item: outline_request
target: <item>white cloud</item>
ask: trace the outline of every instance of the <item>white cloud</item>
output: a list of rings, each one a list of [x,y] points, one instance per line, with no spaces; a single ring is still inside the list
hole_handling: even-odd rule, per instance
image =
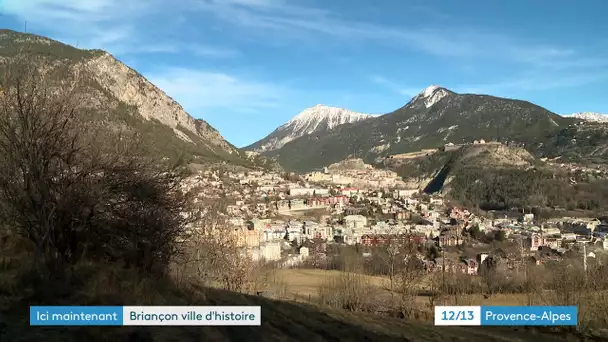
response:
[[[465,93],[477,93],[494,94],[518,92],[522,92],[543,91],[564,88],[573,88],[588,85],[608,79],[608,73],[604,72],[596,72],[592,73],[588,72],[587,73],[567,74],[535,73],[523,74],[518,77],[513,77],[499,82],[473,85],[466,85],[457,87],[457,91]]]
[[[399,93],[409,97],[413,97],[419,94],[424,88],[420,87],[422,88],[404,88],[399,90]]]
[[[260,112],[265,109],[278,107],[290,91],[280,86],[266,82],[255,81],[222,73],[178,68],[174,68],[146,75],[150,81],[165,91],[168,95],[173,97],[189,111],[200,111],[204,114],[221,114],[221,111],[227,109],[244,112]]]
[[[374,83],[382,85],[392,85],[392,82],[385,78],[385,77],[377,75],[374,75],[370,77],[370,80]]]
[[[489,94],[493,95],[504,94],[521,94],[521,92],[527,92],[544,91],[565,88],[573,88],[588,85],[608,79],[608,72],[587,71],[583,72],[554,73],[543,70],[535,70],[537,71],[524,72],[511,77],[493,82],[455,86],[452,90],[457,92],[464,93]],[[418,94],[422,89],[428,85],[421,87],[406,87],[394,81],[382,76],[375,75],[370,77],[371,81],[401,95],[412,97]]]
[[[238,5],[255,8],[275,8],[278,6],[283,6],[286,4],[284,0],[213,0],[210,2],[217,4],[221,4]]]
[[[199,56],[217,58],[234,57],[239,55],[238,50],[228,47],[211,45],[204,42],[191,42],[184,44],[178,39],[158,39],[158,32],[166,31],[169,36],[181,29],[184,23],[183,14],[188,13],[187,8],[160,0],[4,0],[3,12],[28,22],[29,26],[43,29],[54,37],[66,43],[84,48],[104,49],[116,55],[144,53],[192,53]],[[244,4],[247,0],[239,0]],[[260,2],[269,0],[256,0]]]
[[[32,26],[44,29],[65,42],[74,44],[78,42],[80,47],[107,49],[111,47],[126,45],[136,39],[137,27],[136,22],[151,12],[142,1],[98,0],[4,0],[4,12],[27,22]]]
[[[408,97],[412,97],[416,95],[421,92],[424,87],[417,88],[413,87],[404,87],[400,84],[394,81],[390,80],[383,76],[374,75],[370,77],[371,81],[376,84],[381,85],[397,93]]]
[[[208,45],[196,45],[188,48],[190,51],[199,56],[209,57],[224,58],[235,57],[241,54],[239,50],[232,48],[221,47]]]
[[[378,23],[350,20],[338,13],[321,8],[301,5],[302,1],[290,0],[187,0],[172,2],[161,0],[4,0],[3,7],[4,13],[27,21],[29,26],[42,28],[64,42],[86,48],[101,48],[119,56],[147,53],[184,53],[207,58],[231,58],[243,55],[234,47],[212,44],[204,40],[184,43],[183,39],[158,39],[157,34],[162,31],[168,37],[180,37],[181,30],[186,27],[197,29],[196,25],[219,22],[228,27],[221,27],[224,32],[255,39],[258,44],[273,44],[281,40],[291,44],[293,38],[305,38],[312,42],[326,43],[328,39],[343,44],[363,45],[369,43],[411,49],[435,56],[447,57],[449,62],[480,65],[484,62],[494,69],[507,65],[520,72],[522,76],[504,80],[492,81],[492,75],[487,75],[488,83],[458,88],[494,93],[509,90],[544,90],[589,84],[607,76],[594,71],[608,65],[608,59],[601,55],[585,54],[568,47],[521,43],[503,35],[452,27],[448,31],[434,27],[421,28],[393,27]],[[259,81],[249,80],[210,71],[173,69],[152,75],[155,83],[182,102],[187,109],[234,107],[244,111],[254,111],[278,105],[286,90],[281,87]],[[403,96],[413,96],[429,84],[402,84],[380,76],[372,76],[369,80]]]
[[[313,35],[323,35],[327,38],[335,38],[343,42],[371,42],[400,46],[417,50],[433,55],[452,57],[476,57],[534,64],[549,58],[558,61],[571,59],[577,57],[572,49],[561,47],[518,43],[503,35],[455,27],[447,29],[394,27],[369,22],[346,20],[338,13],[318,8],[296,5],[297,1],[265,0],[208,0],[197,3],[196,9],[210,13],[215,17],[235,27],[239,27],[245,30],[245,34],[257,34],[260,40],[268,39],[270,33],[274,38],[307,38]],[[412,12],[419,10],[412,4]],[[434,12],[430,8],[424,8],[428,12]]]
[[[159,0],[4,0],[4,14],[14,15],[24,20],[32,21],[32,25],[43,26],[65,41],[74,44],[78,42],[81,47],[106,49],[116,54],[151,52],[182,52],[189,49],[181,41],[158,41],[154,28],[177,37],[185,25],[194,26],[203,21],[219,20],[231,26],[224,33],[234,33],[237,28],[242,28],[241,36],[253,37],[262,44],[275,44],[280,39],[307,38],[317,42],[319,38],[337,39],[343,44],[372,42],[393,47],[399,46],[438,56],[476,58],[492,63],[503,61],[521,63],[528,67],[544,67],[556,69],[573,68],[583,65],[604,66],[608,63],[607,59],[600,56],[583,56],[568,47],[527,44],[522,44],[502,35],[455,27],[442,30],[436,27],[417,28],[395,27],[369,22],[348,20],[339,14],[326,9],[302,5],[303,0],[184,0],[173,3]],[[189,51],[204,57],[224,58],[238,56],[239,52],[230,47],[210,45],[200,41],[200,46]],[[209,14],[211,18],[197,17],[194,23],[189,17],[197,14]],[[420,11],[416,5],[411,5],[411,12]],[[426,12],[437,12],[425,7]]]

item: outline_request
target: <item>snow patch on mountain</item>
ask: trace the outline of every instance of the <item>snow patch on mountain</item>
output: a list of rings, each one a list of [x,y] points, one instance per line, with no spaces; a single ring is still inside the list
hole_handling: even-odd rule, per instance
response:
[[[427,108],[431,107],[442,99],[451,93],[448,90],[436,85],[431,85],[423,90],[410,101],[408,105],[411,107],[423,105]]]
[[[431,85],[423,90],[421,94],[422,94],[423,97],[428,97],[432,96],[435,91],[441,87],[435,85]]]
[[[254,150],[260,152],[265,152],[279,149],[287,143],[297,138],[307,135],[320,132],[327,132],[342,124],[352,123],[371,118],[377,115],[354,112],[343,108],[332,107],[319,104],[313,107],[306,109],[278,128],[268,136],[255,144]]]
[[[372,117],[372,115],[354,112],[346,109],[321,105],[316,105],[316,106],[306,109],[297,115],[278,129],[289,128],[291,131],[296,132],[301,135],[310,134],[316,131],[321,126],[325,124],[327,130],[331,130],[337,126],[342,124],[355,122]]]
[[[603,114],[591,112],[578,112],[580,113],[575,113],[570,115],[566,115],[566,116],[593,122],[608,122],[608,114]]]

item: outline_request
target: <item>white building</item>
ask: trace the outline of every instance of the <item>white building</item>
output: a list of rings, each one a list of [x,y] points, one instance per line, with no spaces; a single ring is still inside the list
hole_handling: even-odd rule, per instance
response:
[[[281,259],[281,247],[280,242],[268,242],[260,244],[259,251],[259,255],[260,259],[267,261],[276,261]]]
[[[562,233],[561,236],[562,239],[568,241],[576,241],[576,234],[574,233]]]
[[[394,190],[393,195],[394,198],[404,199],[405,198],[410,198],[415,194],[419,192],[419,190],[417,189],[396,189],[398,190]]]
[[[291,188],[293,189],[289,189],[289,194],[292,196],[304,196],[323,195],[328,195],[329,193],[329,189],[321,188]]]
[[[344,217],[344,224],[346,228],[353,229],[360,229],[364,228],[367,224],[367,219],[365,216],[361,215],[349,215]]]
[[[341,195],[352,197],[358,195],[360,192],[361,191],[357,188],[345,188],[340,190]]]
[[[353,245],[360,244],[361,242],[361,235],[356,233],[348,233],[344,235],[343,234],[344,242],[345,244],[349,245]]]
[[[561,233],[560,229],[555,227],[547,227],[543,228],[543,235],[545,236],[560,235]]]
[[[444,201],[443,198],[439,198],[435,197],[433,198],[431,198],[430,201],[431,204],[440,206],[444,205]]]

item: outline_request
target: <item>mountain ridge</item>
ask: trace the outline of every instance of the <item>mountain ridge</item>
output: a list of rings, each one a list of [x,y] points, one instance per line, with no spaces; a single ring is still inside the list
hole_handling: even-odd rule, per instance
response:
[[[316,133],[327,132],[341,125],[366,120],[374,117],[374,115],[352,111],[344,108],[323,105],[319,104],[305,109],[296,115],[262,139],[242,149],[262,153],[277,150],[289,142],[300,137]]]
[[[290,141],[277,150],[263,152],[268,156],[275,158],[287,170],[301,172],[328,165],[355,155],[373,163],[377,159],[393,154],[412,152],[426,148],[439,148],[449,143],[460,144],[482,139],[510,144],[536,145],[549,136],[573,123],[573,119],[563,117],[544,108],[527,101],[475,94],[460,94],[438,86],[431,86],[424,89],[403,106],[390,113],[368,119],[368,120],[340,125],[327,132],[309,134]]]
[[[51,38],[4,29],[0,33],[0,61],[9,67],[13,61],[22,60],[40,70],[44,70],[58,79],[65,77],[86,79],[86,84],[79,90],[86,94],[87,101],[82,105],[95,112],[90,119],[97,122],[100,129],[123,129],[141,134],[145,144],[155,153],[172,157],[179,155],[194,158],[194,162],[226,161],[244,165],[251,164],[242,152],[223,138],[219,132],[204,120],[194,118],[176,101],[134,69],[119,60],[106,51],[95,49],[79,49]]]
[[[604,114],[595,112],[579,112],[568,115],[566,116],[592,122],[604,122],[608,123],[608,114]]]
[[[199,135],[212,144],[229,153],[237,152],[236,148],[222,137],[216,129],[203,120],[194,118],[175,100],[140,74],[105,51],[100,56],[86,61],[86,67],[88,71],[93,73],[100,82],[120,101],[132,106],[136,106],[139,114],[147,120],[154,118],[173,129],[178,137],[188,142],[193,142],[190,137],[177,127],[181,126],[194,134]]]

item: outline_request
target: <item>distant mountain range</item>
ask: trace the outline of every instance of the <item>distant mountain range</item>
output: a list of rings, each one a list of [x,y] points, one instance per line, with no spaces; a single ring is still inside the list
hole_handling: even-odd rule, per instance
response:
[[[394,154],[417,151],[426,148],[439,148],[448,143],[459,144],[485,139],[522,146],[537,156],[562,157],[569,160],[605,162],[608,156],[607,116],[595,113],[579,113],[569,116],[558,115],[529,102],[486,95],[460,94],[436,85],[424,89],[404,106],[388,114],[374,115],[359,113],[345,109],[319,105],[306,109],[261,140],[243,149],[238,149],[224,139],[219,132],[203,120],[193,118],[175,101],[141,75],[102,50],[82,50],[44,37],[7,30],[0,30],[0,59],[5,62],[19,57],[36,66],[59,75],[65,70],[73,73],[80,72],[89,82],[81,91],[86,92],[88,109],[93,109],[91,119],[102,129],[120,128],[140,133],[146,145],[156,154],[170,156],[186,156],[196,162],[221,162],[250,166],[268,166],[278,162],[284,169],[292,171],[305,171],[334,163],[349,157],[357,157],[372,163]]]
[[[608,114],[603,114],[591,112],[578,112],[580,113],[575,113],[568,116],[570,117],[580,119],[587,121],[596,122],[604,122],[608,123]]]
[[[249,146],[245,147],[246,150],[250,150],[261,153],[273,151],[279,149],[289,142],[305,135],[326,133],[338,126],[343,124],[356,122],[372,118],[373,115],[354,112],[346,109],[320,105],[321,104],[306,109],[281,126],[264,138]]]
[[[434,84],[424,89],[404,106],[390,113],[378,116],[358,116],[366,119],[352,120],[329,129],[306,129],[305,134],[279,135],[279,131],[292,132],[285,127],[296,125],[287,123],[262,140],[245,148],[260,151],[265,155],[274,158],[287,170],[302,172],[327,165],[351,157],[361,157],[367,162],[373,162],[390,155],[415,151],[426,148],[439,148],[449,143],[458,144],[468,143],[477,140],[495,141],[524,147],[538,156],[550,155],[554,156],[566,151],[570,154],[577,150],[584,155],[604,156],[605,152],[602,148],[596,150],[575,139],[564,145],[563,136],[576,135],[581,128],[574,127],[577,121],[574,117],[562,116],[527,101],[475,94],[460,94]],[[323,116],[326,112],[317,110],[314,122],[324,122]],[[603,146],[604,140],[600,137],[598,143]],[[294,118],[291,122],[300,122]],[[283,142],[280,137],[287,137]],[[601,134],[603,128],[596,132]],[[277,144],[271,141],[282,141]]]

